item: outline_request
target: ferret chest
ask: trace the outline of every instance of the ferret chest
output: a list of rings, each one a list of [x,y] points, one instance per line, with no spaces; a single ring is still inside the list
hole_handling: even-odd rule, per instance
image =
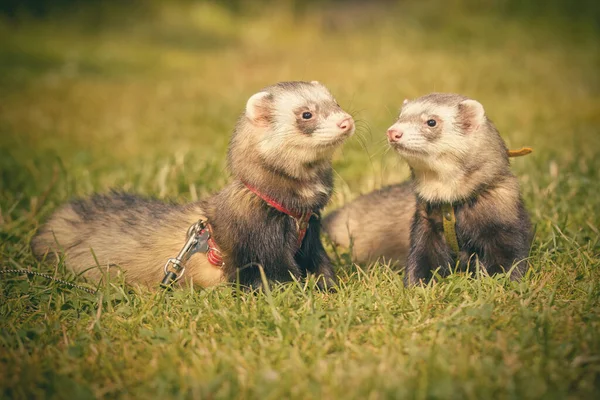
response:
[[[504,227],[496,222],[495,215],[490,215],[500,211],[469,202],[459,204],[453,206],[454,214],[453,233],[445,232],[444,220],[445,216],[443,207],[438,204],[429,204],[424,202],[419,205],[421,231],[428,236],[431,243],[436,242],[443,243],[445,248],[453,237],[455,237],[461,252],[468,253],[478,253],[478,249],[482,248],[484,243],[493,243],[498,235],[502,234]]]
[[[473,216],[468,207],[463,204],[452,206],[453,212],[453,218],[448,212],[448,208],[438,204],[431,204],[423,202],[419,206],[418,210],[420,217],[421,232],[427,237],[429,242],[433,246],[430,248],[443,248],[450,247],[450,242],[457,242],[461,252],[465,251],[470,253],[474,251],[472,247],[474,237],[479,236],[479,232],[481,227],[477,220],[472,218]],[[447,232],[445,228],[449,228]]]
[[[441,207],[442,206],[425,203],[421,203],[419,207],[419,212],[423,220],[427,226],[429,230],[433,233],[443,233],[443,215]]]

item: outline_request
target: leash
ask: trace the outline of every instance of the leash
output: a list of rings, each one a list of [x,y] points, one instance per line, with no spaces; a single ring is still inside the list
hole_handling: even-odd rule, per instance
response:
[[[456,233],[456,219],[454,207],[451,203],[445,203],[441,205],[443,227],[443,231],[445,239],[450,248],[456,253],[460,252],[460,248]],[[508,157],[518,157],[527,155],[533,152],[532,147],[522,147],[521,149],[515,150],[507,150]]]
[[[0,274],[21,274],[42,277],[46,279],[51,280],[66,286],[76,289],[81,290],[93,295],[97,294],[97,290],[92,290],[92,289],[69,282],[62,279],[56,278],[48,274],[22,269],[0,269]]]
[[[214,240],[211,225],[206,220],[199,220],[188,228],[186,238],[186,242],[176,257],[168,259],[164,267],[164,277],[159,286],[165,288],[169,288],[185,274],[185,263],[194,253],[205,253],[208,261],[213,265],[219,267],[223,267],[224,265],[222,254],[217,244]],[[295,221],[298,234],[297,245],[300,247],[306,234],[310,219],[315,213],[311,211],[305,212],[299,212],[286,208],[283,204],[263,193],[249,184],[243,182],[247,189],[263,200],[270,206],[283,213],[289,216]]]
[[[220,267],[224,266],[222,255],[220,250],[212,237],[212,231],[210,225],[204,220],[200,220],[188,227],[186,242],[176,257],[168,259],[164,267],[165,276],[159,285],[164,288],[168,288],[182,277],[185,271],[185,263],[194,253],[205,253],[209,262],[213,265]]]

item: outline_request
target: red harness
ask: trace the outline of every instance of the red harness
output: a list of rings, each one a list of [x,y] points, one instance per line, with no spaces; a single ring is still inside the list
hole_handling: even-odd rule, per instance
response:
[[[224,263],[221,251],[216,243],[213,238],[212,228],[211,228],[210,224],[207,224],[205,229],[202,232],[207,229],[209,232],[209,237],[207,241],[208,246],[208,250],[206,254],[208,260],[211,264],[215,266],[222,267]]]
[[[306,234],[310,219],[314,214],[312,211],[301,213],[290,210],[274,199],[260,192],[255,188],[244,182],[245,186],[252,192],[262,199],[270,206],[294,219],[297,228],[298,236],[297,245],[300,247]],[[209,248],[206,254],[208,261],[215,266],[222,267],[224,264],[221,252],[213,238],[212,229],[208,223],[206,229],[208,229],[210,236],[208,240],[208,246]]]
[[[307,229],[310,218],[315,214],[311,211],[303,213],[296,212],[286,208],[282,204],[268,196],[260,192],[255,188],[248,184],[244,182],[245,186],[251,191],[263,200],[272,207],[285,214],[291,217],[296,223],[298,234],[298,246],[300,247],[306,234]]]

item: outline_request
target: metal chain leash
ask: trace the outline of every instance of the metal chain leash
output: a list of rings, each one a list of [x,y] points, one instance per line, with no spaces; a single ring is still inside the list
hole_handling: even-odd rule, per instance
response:
[[[78,289],[84,291],[93,295],[97,293],[97,290],[93,290],[89,288],[78,285],[52,276],[48,274],[22,269],[0,269],[0,274],[23,274],[42,277],[59,283],[72,288]]]

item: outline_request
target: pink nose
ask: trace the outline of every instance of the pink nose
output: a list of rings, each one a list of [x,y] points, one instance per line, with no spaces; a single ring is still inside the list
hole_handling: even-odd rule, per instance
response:
[[[395,128],[390,128],[387,130],[387,134],[389,141],[393,142],[397,142],[398,141],[402,138],[403,134],[403,132]]]
[[[347,117],[337,123],[337,125],[340,129],[345,130],[350,130],[354,123],[352,118],[351,117]]]

